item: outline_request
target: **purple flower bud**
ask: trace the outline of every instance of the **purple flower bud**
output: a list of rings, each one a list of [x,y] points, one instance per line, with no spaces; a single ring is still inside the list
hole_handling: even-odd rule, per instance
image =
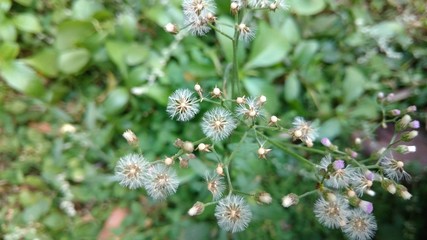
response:
[[[345,165],[344,161],[342,160],[337,160],[333,162],[333,168],[336,170],[344,169]]]
[[[418,120],[413,120],[415,121],[411,121],[409,124],[410,127],[414,129],[418,129],[420,126],[420,124]]]
[[[394,109],[390,111],[391,115],[395,116],[399,116],[401,113],[402,112],[398,109]]]
[[[327,138],[323,138],[322,137],[321,142],[325,147],[330,147],[331,145],[331,143],[329,139]]]
[[[358,155],[358,153],[354,151],[352,151],[350,155],[351,155],[352,158],[356,158]]]
[[[374,179],[374,173],[368,170],[365,172],[365,178],[370,181],[373,181]]]
[[[367,201],[361,200],[359,204],[359,207],[365,212],[369,214],[372,213],[373,209],[373,205],[372,203]]]

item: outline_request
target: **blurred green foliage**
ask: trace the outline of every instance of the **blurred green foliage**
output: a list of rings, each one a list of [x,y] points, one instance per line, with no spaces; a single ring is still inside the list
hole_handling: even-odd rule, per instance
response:
[[[0,236],[25,229],[24,239],[95,239],[112,210],[118,207],[127,207],[130,211],[121,228],[115,232],[123,239],[201,239],[230,237],[217,228],[211,207],[196,218],[187,217],[186,212],[195,201],[210,199],[203,181],[204,169],[213,167],[215,163],[211,158],[191,160],[190,168],[178,171],[182,181],[178,193],[165,202],[154,202],[146,197],[143,191],[128,191],[112,181],[113,169],[118,158],[132,149],[120,135],[130,127],[137,135],[146,158],[159,159],[174,152],[173,142],[177,137],[193,140],[203,136],[195,120],[184,125],[170,120],[164,111],[168,95],[178,87],[191,87],[198,82],[206,89],[221,84],[231,58],[230,44],[218,34],[218,42],[213,32],[204,37],[187,36],[182,39],[166,34],[161,27],[170,22],[182,23],[180,1],[80,0],[0,0],[0,142]],[[291,0],[289,12],[257,12],[258,23],[256,40],[239,48],[240,77],[248,95],[265,94],[268,100],[267,110],[284,120],[299,115],[319,121],[320,136],[334,138],[343,143],[348,143],[352,133],[372,128],[380,117],[374,99],[378,91],[402,93],[403,103],[395,103],[396,108],[414,104],[425,107],[427,103],[426,75],[427,63],[427,19],[424,1],[369,1]],[[315,199],[305,198],[299,206],[283,210],[278,200],[270,206],[258,207],[252,201],[254,220],[246,231],[235,235],[234,239],[341,239],[341,232],[322,228],[314,218],[311,206]],[[236,186],[247,192],[266,191],[279,200],[285,193],[310,191],[313,183],[291,157],[274,151],[271,159],[261,164],[256,155],[243,155],[235,168]],[[379,222],[378,239],[415,239],[423,235],[420,230],[427,225],[422,212],[427,208],[421,200],[427,191],[425,173],[419,170],[410,188],[415,199],[404,203],[382,195],[376,198],[376,216]],[[77,215],[70,218],[59,208],[62,194],[55,177],[63,173],[70,184]],[[218,15],[229,16],[229,1],[218,1]],[[253,152],[254,143],[248,142],[240,153]],[[64,132],[64,123],[76,127],[72,132]],[[218,21],[230,21],[226,16]]]

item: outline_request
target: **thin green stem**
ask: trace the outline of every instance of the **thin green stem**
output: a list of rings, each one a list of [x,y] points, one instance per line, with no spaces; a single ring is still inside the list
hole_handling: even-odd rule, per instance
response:
[[[224,32],[217,28],[217,27],[210,23],[208,23],[209,26],[217,32],[224,36],[232,41],[233,41],[233,38]]]
[[[233,191],[233,189],[231,181],[231,177],[230,177],[228,165],[224,166],[224,167],[227,179],[227,182],[229,190],[228,196],[229,194],[230,196]]]
[[[310,191],[298,196],[300,200],[301,199],[305,197],[318,192],[318,190],[316,189],[311,191]]]
[[[252,194],[240,191],[236,190],[235,190],[232,192],[238,193],[244,195],[251,196],[249,197],[254,197],[255,195],[256,194]]]
[[[227,161],[226,165],[230,165],[232,160],[233,160],[236,153],[240,148],[246,138],[248,134],[248,133],[246,130],[244,134],[241,138],[241,139],[236,147],[230,155],[228,159],[228,163]]]

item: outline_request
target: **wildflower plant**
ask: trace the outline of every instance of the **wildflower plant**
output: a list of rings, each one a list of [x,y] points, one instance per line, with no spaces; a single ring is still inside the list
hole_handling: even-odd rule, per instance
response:
[[[372,186],[380,186],[386,191],[408,200],[412,196],[400,182],[411,179],[403,162],[393,157],[393,152],[413,152],[417,149],[402,144],[416,137],[419,122],[412,119],[411,114],[415,111],[414,107],[405,110],[389,109],[387,97],[383,94],[377,98],[378,108],[382,114],[382,119],[378,126],[385,126],[389,123],[395,123],[395,132],[386,149],[365,158],[357,153],[356,149],[346,148],[336,145],[329,139],[319,135],[316,124],[300,116],[284,119],[280,119],[272,113],[268,113],[265,108],[269,101],[265,95],[245,96],[239,76],[239,64],[237,56],[238,45],[252,40],[255,36],[255,30],[250,23],[255,22],[254,12],[261,10],[275,12],[288,8],[285,1],[271,0],[231,1],[230,14],[234,16],[234,26],[220,22],[215,14],[216,6],[214,0],[184,0],[182,4],[184,20],[183,27],[171,22],[164,27],[167,32],[175,34],[181,31],[187,31],[196,36],[204,35],[213,30],[220,36],[229,39],[232,51],[231,73],[225,77],[230,81],[218,82],[214,88],[207,88],[200,84],[195,84],[193,89],[182,88],[175,91],[169,96],[166,111],[172,119],[180,122],[199,121],[199,129],[194,129],[205,136],[200,139],[178,139],[173,143],[177,148],[176,153],[161,160],[147,161],[141,154],[131,154],[123,157],[118,161],[116,169],[116,178],[119,184],[130,189],[144,188],[149,196],[156,200],[164,200],[178,190],[179,182],[175,167],[187,168],[192,159],[197,158],[205,160],[210,168],[204,179],[206,188],[211,194],[211,200],[194,199],[194,203],[188,204],[188,215],[195,217],[204,213],[205,208],[214,207],[218,226],[222,229],[232,233],[244,231],[250,224],[253,214],[251,209],[266,207],[275,200],[280,201],[285,210],[298,204],[307,204],[313,207],[313,214],[318,220],[320,224],[328,228],[339,229],[350,239],[362,240],[374,238],[377,227],[374,215],[374,207],[372,203],[364,199],[365,194],[375,196]],[[297,193],[285,188],[282,196],[274,196],[262,189],[251,192],[246,192],[236,188],[234,182],[238,178],[233,173],[234,167],[244,163],[245,159],[237,156],[242,153],[241,147],[249,143],[256,146],[252,151],[243,153],[249,157],[255,155],[260,159],[259,165],[265,163],[275,151],[280,151],[301,163],[314,181],[313,188],[309,192]],[[134,133],[127,131],[123,135],[130,145],[138,141]],[[318,195],[316,202],[306,202],[304,198],[310,195]],[[222,30],[227,27],[235,31],[231,35]],[[359,138],[356,142],[360,145],[363,140]]]

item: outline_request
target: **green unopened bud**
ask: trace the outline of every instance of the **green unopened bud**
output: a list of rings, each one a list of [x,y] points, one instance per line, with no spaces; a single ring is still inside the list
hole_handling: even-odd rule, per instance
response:
[[[400,197],[401,197],[405,200],[409,200],[412,196],[413,195],[409,193],[406,187],[402,185],[398,185],[397,187],[397,191]]]
[[[407,132],[406,133],[402,135],[401,140],[407,142],[411,141],[413,139],[418,135],[418,131],[414,130],[413,131]]]
[[[400,145],[396,147],[396,151],[399,153],[404,154],[416,152],[416,146],[415,146]]]
[[[395,126],[397,131],[401,131],[405,130],[408,126],[411,120],[412,120],[410,116],[407,114],[406,114],[398,121],[397,122]]]
[[[381,182],[381,186],[390,193],[393,194],[397,193],[396,192],[396,187],[394,183],[390,180],[389,179],[385,179]]]

